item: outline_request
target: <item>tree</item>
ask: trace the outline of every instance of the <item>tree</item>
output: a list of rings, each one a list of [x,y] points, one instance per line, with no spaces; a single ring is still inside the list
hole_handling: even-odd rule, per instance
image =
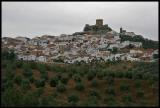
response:
[[[70,105],[75,105],[79,100],[79,98],[76,94],[72,94],[68,96],[68,102],[72,104]]]
[[[87,78],[88,80],[92,80],[95,76],[93,72],[88,72],[87,74]]]
[[[65,85],[60,82],[59,82],[56,88],[57,91],[60,92],[64,92],[66,89]]]
[[[83,31],[90,31],[91,29],[89,25],[90,24],[86,24]]]
[[[105,89],[106,94],[115,96],[115,91],[113,86],[107,86],[109,87]]]
[[[61,81],[63,84],[67,84],[68,80],[69,80],[69,76],[66,74],[62,76]]]
[[[80,91],[84,90],[84,84],[81,82],[77,82],[75,88],[76,90]]]
[[[30,83],[28,79],[23,79],[21,83],[21,85],[24,90],[27,90],[31,88]]]
[[[98,84],[96,79],[93,79],[91,82],[91,86],[94,87],[96,87]]]
[[[36,80],[35,83],[35,84],[37,88],[42,87],[46,86],[45,85],[45,79],[38,79],[40,80]]]
[[[100,96],[96,90],[90,90],[89,93],[90,96],[93,96],[100,97]]]
[[[21,84],[22,78],[20,75],[14,77],[14,82],[19,85]]]
[[[128,84],[124,82],[122,82],[120,86],[120,90],[125,92],[129,90],[129,84]]]
[[[81,82],[81,78],[79,74],[75,74],[73,77],[73,79],[77,82]]]
[[[52,79],[51,77],[50,84],[51,87],[56,87],[58,83],[59,80],[58,77],[53,77]]]
[[[136,93],[138,97],[143,97],[144,95],[144,91],[140,88],[139,87]]]
[[[118,52],[118,48],[117,47],[113,47],[112,52],[114,54],[116,54]]]

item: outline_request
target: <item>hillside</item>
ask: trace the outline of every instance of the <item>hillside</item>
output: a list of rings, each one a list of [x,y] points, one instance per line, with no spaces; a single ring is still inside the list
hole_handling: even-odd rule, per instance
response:
[[[92,64],[70,64],[66,65],[56,64],[46,64],[31,62],[26,62],[10,60],[5,59],[2,63],[2,81],[1,86],[2,98],[2,106],[158,106],[158,71],[158,62],[149,63],[127,62],[112,62],[104,63],[104,62]]]

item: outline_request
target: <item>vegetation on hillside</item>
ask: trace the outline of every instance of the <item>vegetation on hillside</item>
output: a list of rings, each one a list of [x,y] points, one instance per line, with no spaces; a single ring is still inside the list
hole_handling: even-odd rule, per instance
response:
[[[89,64],[68,64],[64,65],[58,64],[45,64],[33,62],[16,61],[13,56],[11,60],[4,56],[3,54],[1,67],[2,67],[1,96],[1,100],[2,106],[49,106],[158,106],[158,95],[159,91],[158,84],[159,77],[158,62],[121,62],[97,62]]]

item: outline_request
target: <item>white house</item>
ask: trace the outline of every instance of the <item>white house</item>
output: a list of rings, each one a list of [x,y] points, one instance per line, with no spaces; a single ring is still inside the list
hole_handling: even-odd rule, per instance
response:
[[[36,60],[42,62],[46,62],[47,60],[46,56],[40,56],[36,58]]]
[[[141,47],[142,46],[142,42],[132,42],[130,43],[136,47]]]

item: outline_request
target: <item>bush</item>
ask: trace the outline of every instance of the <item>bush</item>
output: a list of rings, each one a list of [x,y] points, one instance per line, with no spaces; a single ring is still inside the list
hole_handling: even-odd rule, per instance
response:
[[[66,89],[66,87],[64,86],[65,85],[59,82],[56,88],[57,91],[60,92],[64,92]]]
[[[18,85],[20,85],[22,80],[22,77],[18,75],[19,76],[15,76],[14,78],[14,82]]]
[[[95,76],[94,73],[90,72],[87,73],[87,78],[88,80],[92,80]]]
[[[105,75],[106,74],[102,71],[97,73],[97,77],[98,79],[102,79]]]
[[[81,82],[77,82],[75,88],[76,90],[80,91],[84,90],[84,84]]]
[[[91,98],[90,96],[85,104],[85,106],[94,107],[92,106],[96,107],[98,105],[97,98],[96,96],[91,96]]]
[[[42,87],[38,88],[34,93],[34,94],[36,97],[40,97],[43,93],[44,92],[44,88]]]
[[[106,94],[115,96],[115,91],[113,86],[107,86],[109,87],[105,89],[105,92]]]
[[[121,78],[125,75],[124,74],[123,72],[116,72],[115,75],[115,77],[120,78]]]
[[[41,79],[45,79],[46,82],[48,79],[48,72],[44,72],[46,73],[41,73]]]
[[[110,76],[107,76],[103,79],[105,79],[108,85],[113,85],[114,81],[114,78]]]
[[[23,75],[27,77],[29,77],[33,75],[33,73],[28,64],[24,63],[23,66],[24,72],[23,70]]]
[[[62,76],[61,81],[63,84],[67,84],[69,79],[69,76],[65,74],[65,75]]]
[[[46,68],[44,64],[37,64],[39,66],[37,66],[39,71],[41,72],[39,73],[45,73],[46,72]]]
[[[79,101],[79,97],[77,96],[78,95],[72,94],[68,96],[68,102],[71,103],[77,103]]]
[[[144,91],[143,90],[139,88],[136,93],[138,97],[143,97],[144,95]]]
[[[127,78],[132,79],[133,74],[132,71],[128,71],[124,73],[124,76]]]
[[[91,86],[94,87],[96,87],[98,84],[96,79],[93,79],[91,82]]]
[[[21,61],[16,61],[16,64],[17,68],[21,68],[23,66],[23,62]]]
[[[132,98],[131,94],[130,94],[123,96],[122,99],[125,103],[129,103],[132,102]]]
[[[127,83],[123,82],[122,83],[120,86],[120,90],[123,91],[128,91],[129,89],[129,85]]]
[[[12,89],[14,85],[13,86],[13,81],[12,80],[8,80],[5,84],[4,82],[4,87],[3,85],[4,89]]]
[[[31,69],[37,69],[37,64],[35,62],[31,62],[30,65]]]
[[[29,79],[30,83],[33,83],[35,80],[33,76],[32,75]]]
[[[23,74],[23,75],[27,77],[31,77],[33,74],[32,70],[29,70],[25,72],[25,70]]]
[[[50,81],[50,86],[52,87],[56,87],[58,83],[59,80],[58,77],[54,76],[56,77],[53,77]]]
[[[90,90],[89,93],[90,96],[93,96],[100,97],[100,96],[97,91],[93,90]]]
[[[35,84],[37,88],[42,87],[46,86],[45,85],[45,80],[43,79],[38,79],[40,80],[36,80],[35,83]]]
[[[136,88],[140,88],[141,86],[141,81],[140,80],[136,80],[134,85],[135,85]]]
[[[30,89],[30,83],[28,79],[23,79],[21,83],[22,88],[28,90],[26,89]]]
[[[79,74],[75,74],[73,77],[73,79],[77,82],[81,82],[81,76],[80,78]]]
[[[142,79],[142,73],[140,72],[135,73],[133,75],[133,79]]]

